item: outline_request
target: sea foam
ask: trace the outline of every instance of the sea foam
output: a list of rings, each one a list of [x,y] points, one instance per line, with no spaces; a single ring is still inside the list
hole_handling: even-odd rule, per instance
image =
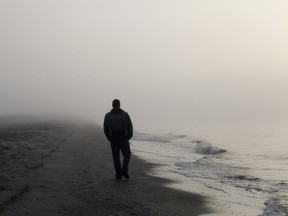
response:
[[[197,144],[196,145],[194,149],[196,153],[206,155],[213,155],[226,152],[226,150],[222,149],[212,145],[209,143],[205,141],[201,141],[197,140],[195,141],[191,141]]]
[[[269,198],[265,203],[266,208],[264,210],[263,214],[259,215],[260,216],[287,216],[288,214],[288,213],[287,209],[280,204],[280,200],[279,200],[275,198]]]

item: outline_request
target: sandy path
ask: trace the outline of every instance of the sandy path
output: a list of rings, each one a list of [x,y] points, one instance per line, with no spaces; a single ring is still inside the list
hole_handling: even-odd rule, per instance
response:
[[[72,135],[66,139],[56,151],[44,160],[43,166],[31,172],[30,179],[30,186],[28,191],[14,201],[9,203],[0,214],[2,216],[29,215],[41,216],[68,215],[90,215],[172,215],[198,215],[211,212],[206,206],[205,198],[199,195],[178,191],[164,187],[168,180],[148,175],[146,172],[152,169],[154,165],[145,163],[136,157],[132,157],[130,173],[131,177],[131,181],[115,181],[114,176],[110,147],[103,135],[101,128],[91,124],[85,124],[83,123],[76,126]]]

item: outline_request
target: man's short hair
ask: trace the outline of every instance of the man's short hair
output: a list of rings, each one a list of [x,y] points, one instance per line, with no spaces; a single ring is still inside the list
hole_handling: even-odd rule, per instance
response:
[[[112,107],[115,108],[120,108],[120,100],[118,99],[114,99],[112,103]]]

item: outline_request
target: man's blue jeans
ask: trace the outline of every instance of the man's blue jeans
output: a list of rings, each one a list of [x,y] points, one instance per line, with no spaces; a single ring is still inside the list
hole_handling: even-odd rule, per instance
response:
[[[128,172],[128,168],[131,155],[130,145],[128,140],[119,140],[117,141],[111,141],[111,146],[113,157],[114,166],[116,174],[116,177],[122,177],[122,173],[124,172]],[[123,161],[122,168],[121,166],[120,155],[120,151],[121,151],[124,158]]]

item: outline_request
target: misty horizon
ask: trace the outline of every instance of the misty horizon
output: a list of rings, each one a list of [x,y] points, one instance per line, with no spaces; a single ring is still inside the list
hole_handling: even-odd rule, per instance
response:
[[[67,1],[35,1],[4,0],[0,2],[1,52],[0,69],[1,73],[0,98],[1,102],[0,115],[63,114],[88,118],[102,124],[104,114],[111,109],[111,103],[114,98],[120,98],[123,109],[129,112],[137,127],[144,128],[162,127],[173,128],[191,127],[195,124],[208,124],[215,122],[260,121],[280,121],[287,122],[287,90],[288,48],[287,1],[243,1],[239,2],[223,0],[217,1],[132,1]]]

